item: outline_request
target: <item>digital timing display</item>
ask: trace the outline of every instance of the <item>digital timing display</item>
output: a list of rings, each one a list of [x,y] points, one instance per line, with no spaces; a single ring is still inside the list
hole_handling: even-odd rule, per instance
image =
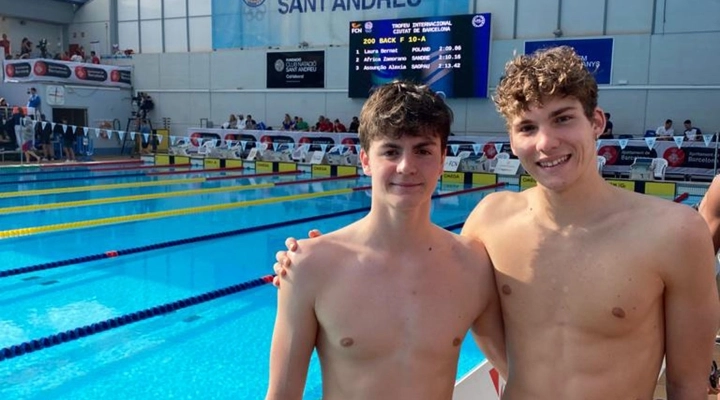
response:
[[[488,88],[489,56],[491,41],[491,15],[482,14],[367,21],[354,21],[350,23],[349,56],[349,74],[348,93],[351,98],[367,98],[373,87],[399,79],[409,80],[429,85],[432,89],[448,98],[487,97]]]

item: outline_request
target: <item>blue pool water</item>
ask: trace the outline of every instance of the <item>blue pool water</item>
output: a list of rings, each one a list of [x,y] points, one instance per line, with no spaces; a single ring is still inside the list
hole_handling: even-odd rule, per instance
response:
[[[364,190],[327,196],[326,191],[370,185],[367,178],[306,182],[310,175],[272,176],[146,187],[95,190],[95,185],[219,176],[222,172],[186,175],[120,177],[105,181],[86,178],[109,173],[68,168],[64,173],[11,175],[0,169],[0,182],[15,182],[0,185],[0,194],[7,192],[77,187],[77,192],[0,198],[0,231],[172,210],[185,210],[207,205],[238,204],[248,200],[267,199],[268,204],[129,222],[117,222],[106,226],[58,231],[0,240],[0,271],[243,228],[260,227],[255,231],[240,235],[7,277],[0,279],[0,347],[6,347],[270,275],[275,251],[281,248],[287,236],[304,237],[310,228],[331,231],[362,217],[370,199]],[[269,284],[0,362],[0,399],[87,399],[106,398],[139,399],[162,398],[189,399],[261,399],[267,386],[269,347],[275,315],[276,290]],[[462,222],[487,190],[433,200],[433,220],[442,227]],[[58,203],[222,187],[233,189],[229,191],[69,208],[57,208]],[[462,346],[458,378],[484,359],[468,336]],[[313,400],[321,397],[318,359],[313,357],[305,397]],[[7,214],[3,208],[37,204],[39,210]],[[323,197],[288,201],[276,201],[283,197],[316,193]],[[247,185],[284,182],[292,184],[256,189]],[[287,224],[295,219],[317,216],[328,217],[310,222]],[[355,208],[362,212],[339,217],[332,213]],[[62,181],[32,182],[52,178],[78,178]],[[457,191],[460,187],[440,187],[440,191]],[[132,170],[112,174],[132,174]]]

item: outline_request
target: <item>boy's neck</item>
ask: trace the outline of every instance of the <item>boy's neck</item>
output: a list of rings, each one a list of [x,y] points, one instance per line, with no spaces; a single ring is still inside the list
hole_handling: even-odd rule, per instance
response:
[[[597,175],[593,173],[579,178],[577,183],[563,192],[558,192],[538,186],[534,199],[538,207],[538,211],[542,211],[540,218],[546,218],[551,224],[559,227],[573,225],[582,225],[596,219],[595,210],[603,210],[611,199],[613,190],[605,183],[603,178]]]
[[[406,243],[414,243],[427,237],[428,232],[434,226],[430,218],[430,205],[428,201],[428,204],[408,209],[400,209],[388,207],[373,207],[365,219],[365,229],[368,233],[371,242],[374,246],[395,248]]]

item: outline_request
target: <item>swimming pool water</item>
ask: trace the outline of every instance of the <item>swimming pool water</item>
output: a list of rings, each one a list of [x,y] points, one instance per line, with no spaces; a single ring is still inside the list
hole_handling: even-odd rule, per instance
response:
[[[274,321],[276,291],[271,285],[265,285],[157,317],[0,362],[0,399],[94,399],[98,397],[133,399],[162,398],[195,399],[262,399],[267,385],[269,345]],[[364,216],[364,211],[351,215],[277,227],[240,235],[20,275],[0,279],[0,348],[207,292],[270,274],[275,251],[281,248],[287,236],[304,237],[309,229],[316,228],[328,232]],[[331,216],[335,212],[369,207],[369,196],[363,191],[344,194],[177,216],[0,240],[0,255],[4,270],[190,237],[259,226],[313,216]],[[3,230],[161,211],[327,191],[369,185],[367,177],[218,193],[0,215]],[[134,189],[94,190],[69,194],[52,194],[0,200],[0,207],[36,204],[45,206],[61,202],[184,190],[310,179],[311,175],[277,176]],[[486,191],[433,200],[433,220],[442,226],[462,222]],[[484,358],[468,336],[462,346],[458,378]],[[320,398],[320,369],[315,356],[308,377],[306,398]],[[98,183],[82,179],[70,181],[22,184],[21,190],[93,185]],[[103,184],[133,181],[147,181],[148,177],[120,178]],[[18,176],[3,176],[0,170],[0,181],[20,180]],[[71,168],[65,177],[76,176]],[[84,172],[76,175],[86,177],[93,173]]]
[[[332,218],[263,229],[240,235],[20,275],[0,279],[0,348],[219,289],[270,274],[273,257],[287,236],[303,237],[311,227],[327,232],[360,218],[366,211],[342,217],[331,217],[337,211],[368,208],[369,198],[365,191],[177,216],[0,240],[0,254],[3,270],[231,230],[264,226],[312,216],[328,216]],[[262,399],[267,385],[269,347],[275,313],[275,288],[265,285],[85,338],[0,362],[0,399],[87,399],[104,398]],[[39,211],[0,215],[3,230],[197,207],[322,192],[368,185],[368,178],[302,183],[280,187],[247,189],[245,185],[297,181],[312,178],[304,174],[134,188],[88,190],[72,193],[0,198],[0,209],[20,205],[39,205]],[[98,185],[89,177],[108,173],[78,172],[70,168],[66,172],[49,175],[0,175],[0,182],[16,182],[0,186],[1,192]],[[477,192],[433,200],[433,220],[441,226],[462,222],[473,207],[488,192]],[[237,187],[227,192],[69,208],[53,208],[55,203],[220,187]],[[484,358],[468,335],[462,345],[458,371],[459,378]],[[322,393],[319,366],[315,355],[309,372],[305,398],[316,399]],[[115,178],[102,184],[151,181],[222,175],[215,173],[172,176]],[[49,178],[80,178],[75,180],[24,183]],[[692,195],[684,203],[693,204],[700,198]],[[443,186],[441,191],[459,190],[458,186]]]

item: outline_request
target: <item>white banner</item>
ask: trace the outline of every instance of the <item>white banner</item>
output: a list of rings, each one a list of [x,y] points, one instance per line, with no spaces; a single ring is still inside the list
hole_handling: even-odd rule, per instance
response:
[[[119,66],[71,62],[43,59],[22,59],[18,60],[3,60],[4,73],[4,82],[35,82],[40,81],[73,84],[83,84],[97,86],[105,86],[129,88],[132,86],[132,68]]]
[[[714,175],[715,146],[719,144],[712,141],[713,135],[704,135],[703,141],[684,141],[680,150],[673,140],[659,141],[654,138],[622,139],[603,139],[598,147],[598,155],[604,155],[608,160],[603,171],[627,173],[635,157],[661,157],[670,161],[666,173],[673,174]],[[307,151],[318,151],[322,149],[321,144],[325,144],[327,149],[340,144],[353,148],[355,152],[359,152],[359,139],[357,134],[351,133],[239,130],[217,129],[192,127],[187,129],[186,135],[196,147],[204,140],[221,139],[241,142],[243,150],[254,148],[259,143],[266,143],[270,146],[274,143],[301,146]],[[485,153],[488,157],[509,141],[507,135],[498,136],[452,136],[448,138],[448,156],[452,151],[454,145],[459,145],[458,154],[464,150],[477,154]],[[720,166],[720,154],[718,160]]]

